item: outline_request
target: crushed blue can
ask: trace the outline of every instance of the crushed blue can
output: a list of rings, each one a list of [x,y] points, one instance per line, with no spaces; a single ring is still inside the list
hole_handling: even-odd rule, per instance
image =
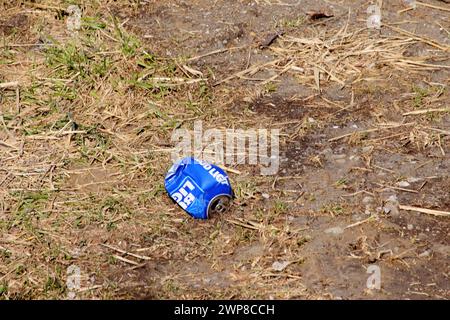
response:
[[[172,199],[190,215],[197,219],[206,219],[213,213],[224,213],[229,207],[233,197],[233,193],[228,176],[220,167],[203,160],[199,160],[192,157],[187,157],[176,162],[169,170],[165,178],[165,186],[166,190]]]

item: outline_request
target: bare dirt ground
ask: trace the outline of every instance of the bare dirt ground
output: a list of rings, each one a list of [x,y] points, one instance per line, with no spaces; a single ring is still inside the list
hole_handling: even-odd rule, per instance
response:
[[[412,11],[401,1],[383,1],[381,30],[367,29],[369,1],[256,0],[240,1],[70,1],[0,2],[0,86],[0,122],[0,299],[67,298],[67,267],[74,265],[81,270],[81,289],[73,289],[78,299],[122,298],[403,299],[448,299],[450,295],[450,154],[449,70],[450,66],[450,5],[445,1],[423,1]],[[164,175],[170,164],[171,134],[175,128],[193,129],[194,120],[202,120],[204,128],[280,129],[280,170],[275,176],[261,176],[258,165],[235,165],[229,173],[237,197],[229,213],[196,222],[170,201],[163,188]],[[75,34],[67,31],[68,4],[79,4],[83,15],[81,30]],[[381,271],[381,289],[367,289],[368,269],[373,264]],[[332,16],[313,20],[310,12],[321,12]]]

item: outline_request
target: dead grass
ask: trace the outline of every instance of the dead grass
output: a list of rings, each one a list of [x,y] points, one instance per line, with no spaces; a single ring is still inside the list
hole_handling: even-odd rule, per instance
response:
[[[154,55],[146,43],[112,12],[136,12],[139,1],[120,2],[100,1],[83,3],[83,28],[76,34],[70,34],[65,27],[66,1],[42,1],[18,6],[5,4],[0,17],[1,22],[25,14],[27,19],[3,30],[0,53],[0,160],[0,297],[8,299],[38,298],[53,299],[67,297],[67,267],[78,265],[82,272],[80,298],[120,298],[141,296],[159,298],[320,298],[301,285],[301,273],[298,268],[305,258],[302,249],[309,239],[304,229],[293,229],[285,220],[290,205],[282,198],[290,191],[274,188],[273,178],[255,177],[246,166],[239,167],[239,174],[230,173],[237,198],[230,217],[218,217],[202,222],[193,221],[170,202],[163,189],[163,176],[170,163],[171,135],[175,127],[190,127],[194,119],[202,119],[206,126],[223,129],[231,126],[250,127],[286,127],[283,122],[250,113],[230,113],[226,109],[237,96],[246,95],[250,104],[263,94],[277,90],[275,84],[283,74],[294,74],[299,83],[320,92],[332,83],[353,89],[363,83],[372,84],[396,72],[404,74],[449,70],[438,60],[448,56],[449,47],[431,40],[398,32],[388,37],[381,37],[366,30],[355,30],[348,24],[339,30],[308,28],[303,32],[288,32],[269,48],[274,60],[252,65],[239,72],[214,81],[204,72],[197,70],[188,63],[206,56],[171,59]],[[432,108],[448,95],[431,91],[412,90],[411,99],[400,108],[410,123],[386,123],[380,120],[377,126],[360,132],[382,139],[386,135],[402,133],[397,139],[406,138],[421,148],[432,146],[444,151],[449,132],[422,122],[429,113],[448,113],[448,108]],[[193,275],[206,270],[196,265],[197,260],[204,261],[214,271],[227,277],[222,287],[193,290],[186,278],[189,274],[176,273],[179,266],[188,265]],[[316,126],[299,119],[283,140],[285,144],[307,134],[335,117],[324,113]],[[257,82],[258,88],[249,92],[226,87],[231,81],[233,85],[269,70],[276,74]],[[404,50],[418,42],[425,42],[437,51],[434,57],[404,57]],[[258,242],[264,255],[235,255],[236,248]],[[166,267],[167,272],[156,272],[154,287],[141,274],[149,271],[148,262]],[[334,217],[347,213],[342,204],[330,204],[317,213]],[[282,272],[272,272],[272,263],[277,260],[291,261],[289,267]],[[281,199],[262,203],[261,193],[269,190]],[[351,144],[355,132],[332,138],[330,142],[348,138]],[[337,103],[331,106],[336,113],[349,107]],[[336,181],[336,187],[343,187],[347,181]],[[320,158],[310,158],[321,165]],[[330,105],[321,101],[317,106]],[[296,27],[299,21],[286,27]]]

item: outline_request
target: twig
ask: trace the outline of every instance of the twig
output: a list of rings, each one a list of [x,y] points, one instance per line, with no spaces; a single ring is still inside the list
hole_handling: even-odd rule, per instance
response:
[[[442,27],[442,30],[446,31],[448,35],[450,35],[450,31],[449,31],[438,22],[437,23],[440,27],[441,29]]]
[[[409,211],[415,211],[419,212],[433,215],[438,216],[450,216],[450,212],[435,210],[417,207],[410,206],[404,205],[399,205],[399,209]]]
[[[240,47],[236,47],[221,49],[215,50],[208,53],[196,56],[188,59],[187,61],[189,62],[206,57],[212,55],[221,53],[234,50],[241,49],[246,47],[248,46],[238,46]]]
[[[414,123],[404,123],[406,124],[402,124],[391,126],[379,128],[375,128],[366,130],[356,131],[349,133],[336,137],[329,139],[328,142],[331,142],[339,140],[346,137],[350,136],[354,134],[363,133],[368,133],[375,132],[388,129],[398,128],[398,127],[414,125]]]
[[[413,7],[410,7],[397,11],[397,14],[403,13],[414,9]]]
[[[237,221],[231,219],[227,219],[227,221],[233,224],[238,225],[242,227],[248,228],[254,230],[259,230],[260,228],[247,224]]]
[[[403,116],[414,115],[425,114],[433,112],[450,112],[450,108],[437,108],[435,109],[431,109],[417,110],[404,113],[403,112]]]
[[[435,47],[444,51],[448,51],[450,47],[448,46],[444,46],[434,41],[429,40],[425,38],[419,36],[413,33],[407,31],[400,28],[395,27],[391,25],[386,24],[382,26],[385,26],[399,33],[401,33],[409,36],[415,38],[413,39],[418,40]]]
[[[0,83],[0,87],[1,89],[5,88],[9,88],[13,87],[16,88],[19,84],[19,82],[17,81],[14,81],[10,82]]]
[[[406,63],[406,64],[410,64],[414,65],[427,67],[431,68],[435,68],[440,69],[438,68],[450,69],[450,66],[448,65],[443,65],[424,63],[418,62],[411,60],[399,59],[396,61]],[[444,51],[446,51],[445,49]],[[448,49],[447,50],[448,52]]]
[[[344,229],[348,229],[362,224],[370,221],[375,219],[376,216],[371,216],[368,218],[363,220],[352,224],[345,227]]]
[[[7,147],[12,148],[16,150],[18,150],[20,149],[12,145],[0,140],[0,145],[6,146]]]
[[[29,5],[39,9],[47,10],[51,10],[63,12],[67,12],[66,11],[64,8],[52,6],[41,4],[30,2],[25,2],[26,5]]]
[[[139,259],[146,260],[151,260],[151,258],[147,256],[144,256],[136,254],[123,250],[119,248],[114,247],[107,244],[100,244],[103,246],[121,253],[124,254],[132,256]]]
[[[450,131],[448,131],[436,128],[428,127],[424,127],[427,129],[438,132],[444,135],[450,135]]]
[[[403,133],[398,133],[386,136],[380,138],[376,138],[367,140],[368,144],[370,142],[372,143],[378,141],[380,141],[393,138],[394,137],[405,135],[407,133],[405,133],[401,132]]]
[[[414,193],[419,193],[419,191],[415,190],[409,189],[398,187],[393,186],[385,185],[378,183],[374,183],[381,187],[393,189],[407,192]]]
[[[4,48],[23,47],[27,47],[40,46],[54,46],[54,44],[48,43],[19,43],[17,44],[5,44],[1,46],[0,47],[1,48],[3,49]]]
[[[114,258],[121,261],[137,266],[140,264],[136,262],[122,257],[117,255],[113,255]]]
[[[266,66],[275,64],[280,61],[282,60],[280,59],[276,59],[268,62],[255,65],[243,70],[236,73],[232,75],[213,84],[213,86],[216,86],[223,83],[228,81],[236,77],[239,77],[244,75],[250,72],[255,72],[255,73],[261,68]]]
[[[233,169],[228,167],[226,167],[222,165],[218,165],[219,167],[228,172],[230,172],[235,174],[239,174],[239,175],[243,173],[238,170]]]
[[[450,8],[446,8],[438,6],[432,5],[430,4],[417,1],[416,0],[416,4],[422,6],[431,8],[439,10],[446,11],[450,12]]]
[[[299,276],[283,273],[267,273],[260,276],[265,277],[285,277],[295,279],[303,279]]]
[[[103,285],[95,285],[91,287],[82,288],[77,291],[79,293],[80,293],[93,290],[99,289],[103,287]]]
[[[326,73],[330,76],[330,78],[334,80],[343,86],[345,86],[345,82],[336,77],[336,76],[329,71],[317,64],[313,63],[311,64],[315,66],[315,67]]]
[[[362,193],[365,193],[370,195],[374,197],[374,194],[365,190],[361,190],[350,194],[342,195],[342,197],[352,197]]]
[[[394,260],[399,259],[407,253],[412,251],[416,249],[414,248],[410,248],[406,250],[397,255],[392,257],[391,259]]]
[[[273,76],[267,79],[262,82],[261,81],[261,85],[264,85],[272,81],[273,81],[280,76],[286,72],[291,69],[291,65],[294,63],[292,61],[288,63],[280,72]]]

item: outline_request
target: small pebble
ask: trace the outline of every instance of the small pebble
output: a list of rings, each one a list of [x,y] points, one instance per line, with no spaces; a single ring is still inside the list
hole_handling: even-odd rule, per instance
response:
[[[405,188],[405,187],[409,187],[410,185],[410,183],[406,181],[401,181],[396,184],[397,186]]]
[[[344,159],[346,158],[346,154],[334,154],[329,157],[334,160]]]
[[[328,229],[327,230],[326,228],[325,233],[333,234],[334,235],[338,235],[343,233],[344,231],[344,229],[340,227],[333,227]]]
[[[364,204],[368,204],[373,203],[373,199],[374,201],[373,197],[367,196],[363,198],[362,203]]]
[[[393,216],[397,216],[400,214],[399,211],[399,204],[396,195],[391,195],[386,201],[385,206],[384,204],[383,211],[387,214],[389,214]]]
[[[284,261],[278,262],[280,261],[275,261],[272,265],[272,269],[275,271],[282,271],[291,263],[288,261]]]
[[[431,250],[427,250],[418,255],[419,258],[429,257],[431,254]]]
[[[364,147],[360,150],[364,153],[365,153],[369,152],[373,150],[373,146],[367,146],[365,147]]]

